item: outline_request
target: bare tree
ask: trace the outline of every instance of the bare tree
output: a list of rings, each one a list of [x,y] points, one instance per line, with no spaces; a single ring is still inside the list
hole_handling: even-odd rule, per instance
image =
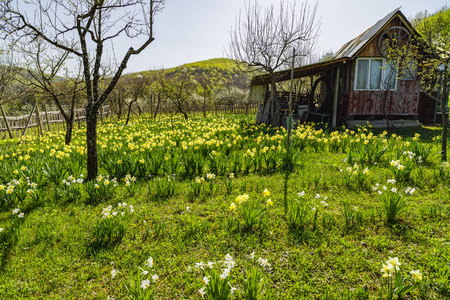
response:
[[[188,119],[187,111],[188,107],[188,102],[197,86],[197,82],[193,81],[189,76],[187,72],[183,71],[179,76],[174,77],[170,77],[166,75],[165,78],[161,78],[160,83],[163,95],[173,103],[178,112],[182,113],[187,121]]]
[[[295,2],[292,3],[281,0],[277,11],[273,4],[262,12],[262,7],[256,0],[253,5],[249,2],[246,6],[243,17],[240,13],[236,21],[235,27],[231,32],[231,38],[228,56],[236,60],[246,62],[250,68],[257,68],[259,71],[268,73],[271,79],[271,90],[272,100],[264,105],[270,105],[271,109],[270,123],[278,127],[280,119],[279,116],[280,106],[277,93],[275,73],[280,67],[288,65],[292,58],[293,49],[295,48],[297,55],[301,57],[309,55],[315,48],[319,33],[320,23],[316,18],[317,4],[311,9],[307,2],[298,7]]]
[[[108,97],[108,101],[113,109],[115,114],[117,114],[118,121],[119,120],[121,119],[124,112],[124,108],[126,103],[125,101],[128,96],[129,89],[128,91],[124,78],[125,77],[121,77],[117,83],[113,90]]]
[[[204,74],[201,75],[197,77],[197,81],[199,84],[199,92],[201,95],[203,102],[203,113],[204,117],[206,117],[207,105],[207,99],[211,98],[212,94],[213,96],[213,91],[211,87],[211,80]]]
[[[86,88],[87,160],[88,179],[93,180],[97,175],[98,169],[97,146],[97,115],[100,108],[111,92],[125,69],[131,56],[140,54],[154,39],[153,25],[155,14],[163,8],[164,0],[113,0],[109,1],[101,0],[46,1],[40,0],[21,1],[17,0],[5,0],[0,2],[0,8],[2,15],[1,26],[5,35],[12,36],[17,39],[33,42],[38,38],[42,39],[54,47],[68,52],[82,62],[84,80]],[[105,55],[106,46],[123,36],[131,39],[145,37],[136,48],[130,47],[117,66],[110,82],[104,90],[100,90],[101,71],[102,61]]]
[[[23,84],[28,84],[34,87],[35,93],[46,96],[54,102],[64,119],[66,124],[66,129],[65,142],[67,145],[71,143],[73,127],[75,115],[75,108],[76,102],[80,100],[81,93],[84,89],[84,83],[81,77],[81,67],[75,68],[75,73],[70,72],[66,67],[66,62],[70,52],[58,49],[51,51],[48,49],[50,45],[46,43],[41,39],[37,39],[36,42],[30,45],[20,45],[20,52],[22,56],[22,70],[20,79]],[[64,75],[63,79],[60,75]]]
[[[126,125],[128,125],[130,117],[130,115],[133,103],[137,102],[139,98],[143,96],[144,91],[147,86],[148,80],[141,75],[139,73],[135,78],[128,77],[124,80],[127,85],[129,90],[129,95],[131,96],[130,100],[127,114]]]
[[[153,118],[156,118],[162,103],[164,99],[163,97],[164,91],[161,85],[161,83],[164,77],[164,72],[162,69],[154,72],[151,77],[148,92],[149,90],[150,104],[149,102],[150,107],[150,111],[153,116]]]

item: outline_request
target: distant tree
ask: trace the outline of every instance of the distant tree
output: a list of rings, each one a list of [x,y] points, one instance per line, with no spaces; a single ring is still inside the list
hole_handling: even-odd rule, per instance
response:
[[[49,51],[49,45],[39,38],[34,44],[20,45],[20,53],[22,56],[22,62],[21,66],[23,70],[20,74],[19,80],[24,84],[28,84],[34,87],[34,92],[39,95],[44,96],[41,98],[50,98],[58,108],[66,124],[65,144],[71,144],[75,113],[75,108],[76,102],[80,102],[81,94],[84,89],[84,83],[81,77],[81,68],[76,69],[74,74],[68,71],[66,65],[69,55],[68,51],[57,49],[53,51]],[[64,75],[64,77],[59,76]]]
[[[123,115],[125,110],[126,100],[127,99],[129,90],[127,88],[125,81],[123,77],[121,77],[118,81],[115,87],[108,97],[108,101],[113,108],[114,112],[117,116],[118,121],[119,120],[121,119]]]
[[[14,100],[23,96],[25,92],[28,87],[24,85],[17,81],[17,79],[21,71],[22,71],[15,60],[14,61],[13,53],[8,50],[0,50],[0,106],[10,101]]]
[[[150,101],[151,113],[153,114],[153,118],[156,118],[162,103],[163,103],[164,99],[164,90],[162,85],[161,84],[164,79],[164,73],[163,69],[158,71],[154,72],[150,80],[150,85],[148,90],[150,95]]]
[[[280,104],[278,100],[275,73],[280,67],[286,66],[291,59],[294,47],[298,56],[305,56],[312,52],[315,47],[319,33],[320,25],[316,18],[317,4],[312,8],[306,3],[297,8],[295,1],[292,3],[281,0],[277,12],[273,4],[262,12],[262,8],[258,1],[246,5],[244,16],[240,13],[237,19],[235,27],[231,32],[231,38],[228,56],[233,59],[247,63],[250,68],[265,72],[270,76],[271,82],[271,90],[272,100],[265,104],[271,106],[270,124],[278,126],[280,121],[279,114],[280,108]]]
[[[188,118],[187,112],[188,106],[188,102],[196,88],[198,83],[192,80],[186,70],[177,76],[175,77],[169,77],[166,73],[166,76],[160,80],[160,84],[163,95],[172,102],[175,107],[177,111],[184,115],[186,121]]]
[[[3,121],[7,127],[10,138],[13,138],[12,133],[10,129],[8,121],[6,119],[6,114],[3,105],[13,100],[19,99],[25,95],[28,86],[22,84],[17,80],[18,76],[22,70],[18,68],[16,63],[13,58],[13,53],[7,50],[0,50],[0,109]]]
[[[395,36],[386,36],[385,43],[387,50],[388,58],[391,62],[399,64],[399,77],[405,76],[412,80],[414,80],[422,92],[435,101],[440,104],[442,113],[442,123],[443,127],[442,134],[441,157],[442,161],[447,161],[447,138],[448,116],[446,105],[448,100],[448,93],[450,89],[450,50],[450,10],[445,7],[437,13],[429,16],[426,12],[412,21],[418,34],[412,34],[409,43],[403,43]],[[438,96],[432,92],[437,92]]]
[[[132,108],[132,104],[138,101],[139,98],[143,97],[144,91],[148,84],[148,80],[141,75],[139,74],[135,77],[127,77],[124,81],[129,91],[130,100],[128,105],[129,105],[127,114],[126,125],[128,125],[130,117],[130,113]]]
[[[321,58],[320,57],[320,61],[324,61],[331,60],[333,58],[334,54],[335,53],[331,50],[323,54]]]
[[[207,104],[207,100],[208,100],[213,96],[212,81],[210,78],[206,77],[205,74],[201,74],[203,75],[198,76],[196,80],[199,84],[198,89],[198,91],[202,98],[203,102],[203,111],[204,117],[206,117],[206,113],[207,109],[206,110]]]
[[[87,162],[88,179],[92,180],[97,176],[98,170],[97,145],[97,115],[102,105],[114,88],[126,67],[131,56],[140,54],[154,39],[153,25],[155,14],[163,8],[164,0],[113,0],[109,1],[101,0],[46,1],[36,0],[23,1],[17,0],[5,0],[0,2],[0,9],[2,13],[2,18],[0,22],[4,35],[26,42],[32,43],[41,38],[55,48],[67,51],[81,62],[83,67],[83,77],[86,88]],[[132,39],[144,36],[137,48],[130,47],[117,66],[109,83],[103,91],[100,87],[102,62],[105,56],[105,47],[122,36]]]

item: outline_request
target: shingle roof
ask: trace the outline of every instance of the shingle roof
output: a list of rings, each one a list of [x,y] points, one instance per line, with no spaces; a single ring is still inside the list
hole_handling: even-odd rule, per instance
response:
[[[368,29],[360,35],[347,43],[334,55],[333,59],[337,59],[346,57],[351,58],[355,55],[379,32],[383,27],[396,13],[400,11],[400,7],[390,13],[380,20],[374,25]]]

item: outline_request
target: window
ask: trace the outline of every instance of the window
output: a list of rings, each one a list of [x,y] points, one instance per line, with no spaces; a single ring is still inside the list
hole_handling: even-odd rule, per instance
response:
[[[374,90],[375,89],[377,90],[381,88],[381,84],[383,60],[381,59],[371,59],[370,62],[370,86],[369,84],[370,89]]]
[[[366,89],[368,84],[369,66],[369,59],[358,59],[357,61],[356,82],[356,88],[354,89]]]
[[[382,89],[395,90],[396,86],[397,69],[396,64],[389,64],[385,59],[381,58],[365,58],[363,59],[357,59],[356,68],[355,90],[378,90]]]

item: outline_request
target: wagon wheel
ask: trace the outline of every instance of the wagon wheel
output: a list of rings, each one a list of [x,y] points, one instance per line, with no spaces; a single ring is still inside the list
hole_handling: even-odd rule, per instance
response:
[[[403,51],[408,50],[411,42],[410,36],[410,32],[405,28],[401,26],[394,26],[385,30],[380,37],[378,41],[378,49],[380,53],[383,57],[388,58],[390,51]]]
[[[332,93],[331,84],[329,79],[325,77],[320,77],[313,84],[310,96],[310,101],[309,105],[311,111],[328,110],[331,103]]]

